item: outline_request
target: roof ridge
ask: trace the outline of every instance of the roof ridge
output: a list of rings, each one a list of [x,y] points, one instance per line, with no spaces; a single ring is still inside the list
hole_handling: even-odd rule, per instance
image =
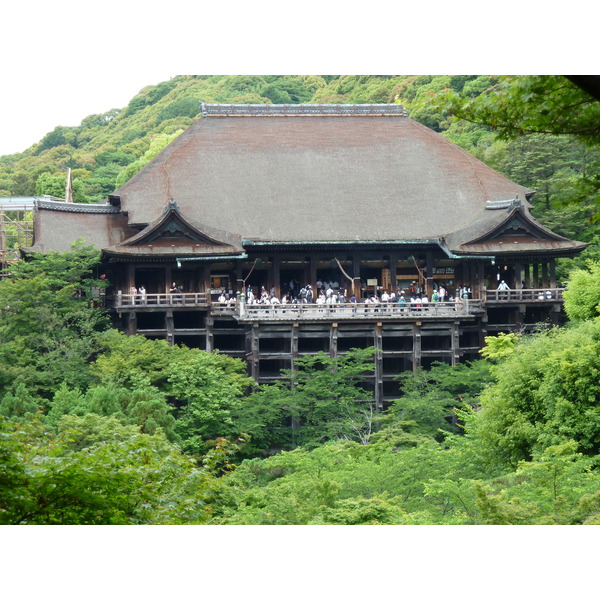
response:
[[[201,102],[201,113],[203,118],[210,115],[225,116],[309,116],[322,115],[329,116],[334,115],[351,116],[380,115],[407,116],[407,111],[402,105],[393,103],[355,104],[225,104],[207,103]]]

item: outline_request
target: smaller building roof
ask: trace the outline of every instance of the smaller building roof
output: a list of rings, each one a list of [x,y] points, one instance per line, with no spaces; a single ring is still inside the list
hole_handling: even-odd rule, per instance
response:
[[[527,206],[518,197],[511,200],[490,202],[486,203],[486,210],[482,212],[478,218],[466,227],[444,236],[444,242],[452,253],[459,255],[488,255],[533,254],[546,254],[551,253],[557,256],[566,256],[575,254],[587,247],[587,243],[567,239],[546,228],[532,218]]]

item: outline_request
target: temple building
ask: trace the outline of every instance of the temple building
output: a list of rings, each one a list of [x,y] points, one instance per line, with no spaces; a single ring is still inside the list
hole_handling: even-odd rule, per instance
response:
[[[397,394],[397,374],[436,361],[455,362],[476,357],[485,336],[502,331],[525,331],[539,322],[559,323],[563,293],[556,280],[555,259],[577,255],[587,244],[565,239],[542,226],[530,215],[532,190],[513,183],[434,131],[408,118],[401,105],[202,105],[202,117],[102,204],[88,205],[39,199],[35,207],[33,251],[66,250],[78,236],[101,249],[105,271],[112,285],[107,298],[117,326],[126,331],[244,358],[257,382],[270,382],[304,354],[324,351],[334,356],[356,347],[374,346],[377,350],[372,384],[378,404]],[[326,296],[328,287],[343,303],[316,303],[320,291]],[[249,303],[249,295],[260,299],[262,288],[276,303]],[[311,285],[312,301],[302,303],[301,289]]]

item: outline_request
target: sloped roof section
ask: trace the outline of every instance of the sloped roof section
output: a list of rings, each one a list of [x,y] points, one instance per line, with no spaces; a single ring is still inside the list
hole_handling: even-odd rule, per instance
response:
[[[153,222],[141,231],[118,244],[105,248],[104,253],[111,254],[138,256],[175,255],[179,257],[210,255],[216,253],[220,255],[237,254],[243,250],[241,243],[241,237],[224,232],[204,228],[193,224],[183,217],[176,202],[172,200],[164,208],[161,215]]]
[[[520,197],[525,199],[533,192],[510,181],[435,132],[408,118],[398,105],[365,105],[329,105],[323,111],[316,105],[284,105],[286,109],[263,105],[223,106],[205,105],[202,117],[114,194],[121,197],[122,210],[128,213],[130,226],[144,226],[156,220],[168,198],[175,198],[183,216],[208,228],[235,233],[248,240],[271,242],[379,240],[422,240],[442,237],[473,223],[485,210],[486,202]]]
[[[589,244],[569,240],[544,227],[534,219],[519,198],[507,201],[488,202],[485,209],[477,219],[465,227],[445,236],[443,241],[454,254],[483,255],[492,255],[516,253],[543,254],[550,253],[560,256],[567,256],[578,253]]]

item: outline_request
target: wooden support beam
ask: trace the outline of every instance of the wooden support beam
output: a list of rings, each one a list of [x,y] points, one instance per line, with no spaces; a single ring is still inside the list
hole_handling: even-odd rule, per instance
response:
[[[549,263],[546,262],[542,263],[542,285],[541,287],[545,288],[549,287],[548,265],[548,264]]]
[[[412,356],[413,364],[413,373],[416,373],[421,364],[421,333],[420,322],[418,322],[413,325],[413,358]]]
[[[390,255],[389,265],[390,275],[390,292],[397,292],[397,269],[398,255],[392,252]]]
[[[214,320],[208,313],[205,320],[206,336],[206,352],[214,352],[214,332],[213,328],[214,324]]]
[[[137,332],[137,314],[135,311],[131,311],[128,316],[127,329],[128,336],[129,335],[135,335]]]
[[[317,300],[317,292],[316,283],[318,278],[317,275],[317,261],[315,255],[311,254],[310,258],[308,283],[311,285],[313,292],[314,297],[313,302]]]
[[[337,351],[338,329],[338,323],[332,323],[330,328],[329,345],[329,349],[330,357],[334,359],[337,357]]]
[[[167,340],[170,346],[173,346],[175,342],[174,339],[174,323],[173,310],[171,309],[166,311],[165,320],[166,334]]]
[[[383,410],[383,360],[382,327],[382,323],[377,323],[374,328],[374,342],[375,354],[374,358],[375,368],[374,397],[376,410]]]
[[[523,278],[522,265],[517,263],[514,267],[515,279],[514,289],[521,289],[523,288],[522,281],[523,283]]]
[[[298,323],[294,323],[291,327],[290,336],[290,368],[293,376],[296,370],[296,362],[298,358],[298,329],[299,331]]]
[[[353,273],[352,274],[354,282],[354,286],[353,292],[359,302],[361,297],[360,274],[360,259],[358,255],[354,254],[352,258],[353,261],[352,268]]]
[[[428,251],[426,254],[426,267],[427,275],[425,283],[425,294],[429,297],[431,297],[433,290],[433,259],[432,252]]]
[[[484,264],[482,260],[477,263],[477,281],[473,288],[473,297],[477,299],[481,299],[485,297],[485,285]]]
[[[256,381],[258,381],[259,375],[259,328],[258,324],[254,324],[254,325],[250,327],[250,354],[248,358],[249,359],[251,374],[252,378]]]
[[[451,357],[451,365],[456,366],[460,360],[460,338],[459,321],[455,321],[452,325],[451,338],[451,348],[452,352]]]

